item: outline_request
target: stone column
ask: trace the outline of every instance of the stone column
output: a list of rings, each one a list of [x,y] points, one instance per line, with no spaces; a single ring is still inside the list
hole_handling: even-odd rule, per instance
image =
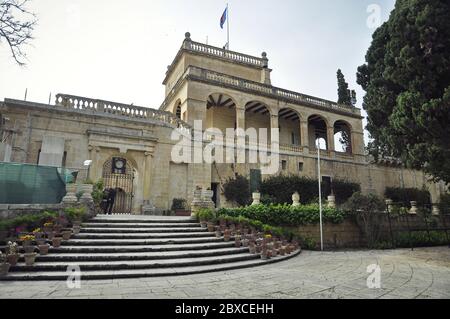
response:
[[[417,206],[417,202],[413,201],[411,201],[411,209],[409,213],[412,215],[416,215],[418,212]]]
[[[151,166],[152,154],[149,152],[145,152],[144,155],[143,172],[144,180],[143,184],[144,182],[143,196],[144,200],[150,200],[151,192]]]
[[[434,216],[438,216],[440,215],[440,211],[439,206],[438,204],[433,204],[432,215]]]
[[[300,194],[297,192],[296,192],[292,195],[292,199],[293,203],[292,206],[295,207],[301,206],[300,205]]]
[[[261,194],[258,192],[256,192],[252,194],[252,198],[253,200],[252,205],[260,205],[261,203]]]
[[[245,107],[236,106],[236,128],[245,130],[246,129],[245,116],[246,116]]]
[[[328,203],[328,208],[336,208],[336,199],[334,195],[330,195],[332,196],[328,196],[327,205]]]
[[[309,145],[308,126],[308,121],[304,120],[300,120],[300,133],[301,145],[305,152],[309,153]]]
[[[334,133],[334,127],[328,127],[327,130],[327,149],[331,157],[334,157],[335,153]]]

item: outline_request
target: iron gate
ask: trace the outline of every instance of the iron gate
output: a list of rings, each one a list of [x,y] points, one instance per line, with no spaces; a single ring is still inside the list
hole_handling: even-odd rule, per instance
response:
[[[121,173],[113,173],[113,160],[111,159],[104,164],[102,177],[103,179],[105,189],[116,189],[116,196],[112,212],[114,214],[131,214],[132,212],[134,194],[133,190],[134,178],[134,170],[132,166],[126,160],[126,168],[123,174]]]

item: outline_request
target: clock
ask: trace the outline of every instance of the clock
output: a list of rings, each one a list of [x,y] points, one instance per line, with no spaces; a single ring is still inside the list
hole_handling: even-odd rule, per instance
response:
[[[125,174],[126,172],[126,160],[121,158],[113,158],[112,173],[117,174]]]

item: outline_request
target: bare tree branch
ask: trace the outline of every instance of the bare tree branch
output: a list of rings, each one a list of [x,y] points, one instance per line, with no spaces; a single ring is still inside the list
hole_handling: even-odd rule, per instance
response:
[[[29,41],[33,39],[32,33],[37,22],[35,14],[27,10],[26,5],[31,0],[0,0],[0,46],[3,39],[6,42],[10,49],[13,59],[21,66],[25,65],[26,54],[23,50],[25,45],[29,44]]]

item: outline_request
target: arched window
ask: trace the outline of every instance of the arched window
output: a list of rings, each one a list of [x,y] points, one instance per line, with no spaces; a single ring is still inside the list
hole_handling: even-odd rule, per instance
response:
[[[343,121],[337,121],[334,125],[335,151],[343,153],[352,154],[352,146],[351,129],[349,124]]]

